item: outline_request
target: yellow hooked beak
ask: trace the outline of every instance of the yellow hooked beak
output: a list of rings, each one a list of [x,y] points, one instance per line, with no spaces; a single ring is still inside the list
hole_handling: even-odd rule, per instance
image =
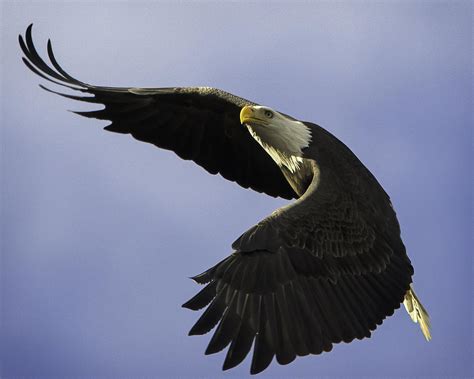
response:
[[[247,123],[251,121],[262,121],[256,115],[256,111],[250,106],[245,106],[241,109],[240,116],[240,120],[241,124]]]

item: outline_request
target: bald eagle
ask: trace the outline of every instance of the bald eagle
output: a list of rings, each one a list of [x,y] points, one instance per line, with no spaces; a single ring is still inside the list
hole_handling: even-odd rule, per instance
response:
[[[192,160],[212,174],[219,174],[243,187],[272,196],[296,201],[277,210],[242,234],[232,245],[233,253],[211,268],[192,278],[205,287],[182,306],[194,310],[206,309],[191,329],[189,335],[202,335],[216,327],[205,353],[213,354],[229,346],[223,366],[224,371],[241,363],[254,346],[250,373],[259,373],[268,367],[274,357],[279,364],[288,364],[298,356],[328,352],[335,343],[370,337],[373,330],[403,302],[413,321],[418,322],[426,339],[431,339],[428,314],[415,294],[412,285],[413,269],[400,236],[400,227],[388,195],[375,178],[347,146],[330,133],[316,124],[305,122],[218,89],[207,87],[141,88],[120,88],[89,85],[70,76],[57,62],[49,39],[47,46],[49,65],[40,57],[33,43],[30,24],[24,38],[20,35],[19,42],[24,55],[23,61],[32,71],[46,80],[84,94],[76,95],[57,92],[42,86],[46,90],[74,100],[103,105],[105,109],[75,113],[86,117],[112,121],[104,130],[119,133],[130,134],[136,139],[173,151],[183,159]]]

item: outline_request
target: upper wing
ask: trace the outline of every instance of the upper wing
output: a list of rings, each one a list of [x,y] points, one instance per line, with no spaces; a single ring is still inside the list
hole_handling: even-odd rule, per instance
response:
[[[318,153],[325,154],[316,158],[320,170],[304,195],[294,203],[278,210],[243,234],[233,245],[235,252],[217,265],[194,278],[198,283],[208,283],[204,289],[183,306],[195,310],[208,306],[189,334],[205,334],[218,324],[205,354],[215,353],[230,344],[224,363],[224,369],[234,367],[244,359],[254,344],[251,373],[257,373],[265,369],[275,356],[279,364],[287,364],[299,356],[329,351],[334,343],[369,337],[372,331],[399,307],[410,284],[413,270],[400,237],[400,231],[389,198],[363,165],[337,145],[324,152],[324,136],[318,135]]]
[[[55,59],[50,42],[48,40],[48,54],[52,67],[44,62],[37,52],[32,40],[31,25],[26,29],[25,40],[19,35],[20,45],[26,57],[22,60],[36,74],[56,84],[94,96],[78,96],[59,93],[40,86],[44,89],[75,100],[106,105],[103,110],[76,113],[86,117],[108,120],[113,122],[104,129],[111,131],[130,134],[138,140],[151,143],[161,148],[172,150],[183,159],[192,160],[213,174],[219,173],[226,179],[237,182],[241,186],[276,197],[291,199],[297,197],[278,167],[271,158],[251,136],[247,130],[239,121],[240,109],[245,105],[254,103],[217,89],[206,87],[184,88],[117,88],[93,86],[77,80],[64,71]]]

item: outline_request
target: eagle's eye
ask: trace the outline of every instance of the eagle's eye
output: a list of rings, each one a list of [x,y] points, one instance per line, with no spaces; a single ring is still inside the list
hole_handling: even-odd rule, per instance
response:
[[[264,112],[266,113],[264,113],[266,117],[271,118],[273,118],[273,112],[272,112],[268,110],[266,111]]]

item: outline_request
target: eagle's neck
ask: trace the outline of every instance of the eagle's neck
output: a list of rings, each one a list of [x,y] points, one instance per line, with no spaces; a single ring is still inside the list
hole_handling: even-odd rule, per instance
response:
[[[299,169],[303,161],[302,155],[302,150],[310,145],[311,139],[311,130],[301,121],[286,119],[282,120],[277,120],[274,124],[264,125],[255,124],[251,125],[246,125],[250,133],[253,137],[264,149],[272,158],[279,167],[285,167],[289,172],[294,173]]]
[[[313,177],[313,171],[310,163],[308,159],[303,158],[302,150],[310,145],[311,139],[311,131],[306,125],[299,121],[289,119],[274,125],[247,125],[248,130],[252,136],[270,156],[280,168],[286,179],[298,196],[302,196],[308,187]]]

